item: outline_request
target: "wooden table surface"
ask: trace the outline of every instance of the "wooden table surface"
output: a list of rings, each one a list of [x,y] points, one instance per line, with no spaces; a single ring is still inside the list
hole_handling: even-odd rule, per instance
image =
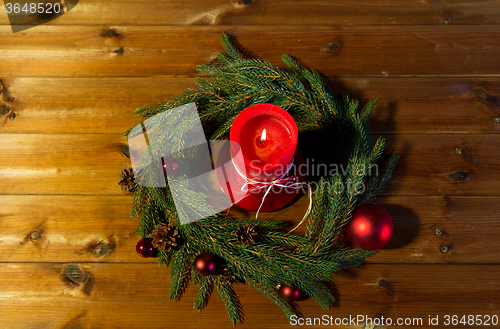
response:
[[[158,267],[155,259],[141,259],[135,252],[137,220],[128,218],[131,195],[119,189],[117,174],[131,163],[121,150],[128,143],[121,133],[139,121],[131,113],[136,107],[158,101],[164,102],[185,89],[194,86],[195,66],[213,60],[222,49],[219,38],[223,32],[232,32],[240,43],[255,56],[281,66],[280,56],[286,52],[333,79],[337,92],[359,98],[362,105],[375,96],[380,100],[372,121],[373,135],[387,137],[387,153],[397,152],[403,157],[390,187],[378,201],[392,213],[396,227],[393,241],[359,268],[337,274],[335,282],[341,301],[329,311],[322,311],[311,299],[300,303],[305,316],[343,318],[362,316],[423,321],[419,328],[445,327],[445,315],[491,317],[489,329],[500,314],[500,24],[500,2],[493,0],[362,0],[352,1],[178,0],[82,0],[68,13],[41,25],[13,34],[4,6],[0,6],[0,78],[2,82],[0,115],[0,328],[79,328],[232,328],[219,296],[214,294],[207,308],[199,313],[192,309],[194,286],[179,303],[167,299],[169,278],[166,270]],[[292,327],[277,306],[245,285],[236,285],[247,317],[243,328],[285,328]],[[298,219],[308,201],[303,199],[285,210],[265,214],[263,218]],[[439,326],[429,326],[428,318],[439,316]],[[330,327],[364,328],[363,323],[350,324]],[[43,23],[42,17],[31,15],[31,24]]]

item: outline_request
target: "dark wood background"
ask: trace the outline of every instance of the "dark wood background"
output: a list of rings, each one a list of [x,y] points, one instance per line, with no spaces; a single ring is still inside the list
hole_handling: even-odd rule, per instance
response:
[[[195,65],[211,61],[222,49],[219,39],[222,32],[231,32],[251,54],[281,66],[280,57],[285,52],[333,79],[338,92],[359,98],[362,104],[372,97],[380,97],[373,119],[373,133],[387,138],[387,153],[397,152],[403,157],[391,186],[377,202],[390,210],[395,222],[394,241],[360,268],[340,273],[335,278],[341,301],[329,311],[322,311],[311,299],[300,303],[306,317],[364,315],[371,317],[423,318],[426,328],[428,316],[438,316],[442,328],[445,315],[500,315],[500,170],[500,2],[493,0],[390,0],[326,1],[202,0],[186,1],[82,0],[74,9],[48,23],[13,34],[4,6],[0,6],[0,78],[3,84],[0,107],[0,317],[1,328],[231,328],[220,297],[216,294],[202,313],[192,310],[193,286],[179,303],[167,300],[169,280],[166,269],[160,269],[154,259],[141,259],[134,253],[136,220],[128,218],[130,195],[119,190],[117,174],[131,163],[121,150],[126,141],[121,132],[138,122],[131,114],[137,106],[165,100],[194,85]],[[246,314],[245,328],[282,328],[291,327],[280,310],[263,296],[241,284],[237,286]],[[284,210],[266,214],[261,218],[299,219],[308,200],[303,200]],[[44,23],[42,17],[30,16],[32,24]]]

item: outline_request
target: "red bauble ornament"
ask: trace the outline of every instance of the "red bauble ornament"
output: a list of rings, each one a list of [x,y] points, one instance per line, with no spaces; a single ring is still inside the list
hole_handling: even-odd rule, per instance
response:
[[[143,257],[150,257],[154,255],[155,251],[155,250],[152,244],[152,239],[147,238],[139,240],[136,246],[136,250],[139,255]]]
[[[383,208],[379,206],[371,204],[363,204],[356,209],[347,229],[347,235],[350,241],[355,245],[366,250],[377,250],[382,248],[391,240],[393,233],[393,222],[389,213]]]
[[[281,296],[286,300],[290,302],[298,301],[301,297],[301,292],[299,288],[293,286],[285,285],[281,285],[278,291]]]
[[[217,261],[215,257],[213,255],[205,253],[202,253],[196,257],[193,263],[194,270],[199,274],[203,276],[206,276],[214,274],[217,270]]]

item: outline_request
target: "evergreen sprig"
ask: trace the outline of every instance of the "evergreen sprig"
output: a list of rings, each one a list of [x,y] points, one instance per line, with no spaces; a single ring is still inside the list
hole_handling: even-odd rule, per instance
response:
[[[358,112],[358,100],[336,95],[318,72],[305,68],[288,54],[281,57],[289,69],[281,69],[266,61],[245,57],[230,35],[224,34],[222,38],[225,53],[219,54],[218,60],[198,67],[199,72],[207,74],[210,78],[197,78],[198,88],[185,91],[165,104],[153,104],[140,107],[134,113],[145,120],[173,108],[195,102],[205,134],[212,140],[227,138],[233,121],[240,112],[249,106],[260,103],[271,103],[285,109],[293,116],[301,132],[322,132],[324,143],[328,142],[337,162],[348,166],[348,171],[319,179],[311,213],[307,221],[305,235],[299,236],[284,232],[285,222],[244,218],[235,219],[219,214],[185,225],[180,225],[171,189],[177,179],[169,177],[165,187],[134,186],[131,210],[131,216],[139,219],[137,235],[147,238],[158,224],[165,223],[176,226],[184,243],[179,248],[158,253],[158,264],[169,266],[171,281],[169,297],[179,301],[190,281],[198,285],[193,308],[200,311],[207,305],[213,291],[217,290],[225,305],[231,322],[235,325],[244,322],[243,308],[233,287],[222,279],[219,272],[203,278],[193,270],[192,263],[195,257],[203,251],[215,255],[229,266],[236,276],[271,300],[282,309],[286,317],[301,314],[297,304],[286,301],[277,291],[279,284],[294,285],[317,302],[324,309],[328,309],[337,301],[326,283],[332,280],[334,272],[361,265],[363,259],[374,252],[357,248],[346,248],[339,239],[343,228],[349,221],[356,206],[364,202],[372,202],[388,183],[399,157],[391,156],[380,174],[367,176],[367,171],[377,164],[383,152],[385,141],[381,137],[372,145],[368,121],[377,101],[372,99]],[[185,203],[185,209],[199,209],[205,203],[202,195],[178,188],[176,193],[183,193],[175,199]],[[235,234],[239,227],[251,224],[258,234],[257,241],[247,245],[239,242]],[[147,165],[141,174],[147,180],[155,180],[154,171]],[[177,136],[188,130],[187,126],[172,124]],[[162,129],[166,123],[150,121],[151,129]],[[150,156],[158,156],[163,150],[153,150]],[[151,159],[142,158],[146,164],[151,163]],[[365,192],[360,191],[360,186],[366,186]],[[125,134],[130,137],[132,127]]]

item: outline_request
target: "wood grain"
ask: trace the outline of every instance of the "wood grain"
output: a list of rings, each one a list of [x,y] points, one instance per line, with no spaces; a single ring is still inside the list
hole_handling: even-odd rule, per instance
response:
[[[0,134],[0,144],[3,148],[0,158],[0,177],[3,183],[0,187],[0,194],[68,194],[91,195],[123,195],[117,184],[119,171],[130,166],[130,161],[121,151],[120,147],[127,144],[126,137],[115,134]],[[402,156],[390,188],[384,193],[396,195],[498,195],[499,191],[500,173],[497,168],[500,164],[499,149],[500,135],[496,134],[393,134],[381,136],[387,137],[386,154],[397,153]],[[316,158],[324,152],[325,145],[310,144],[308,148],[309,157]],[[329,167],[329,171],[342,169],[338,167]]]
[[[199,313],[191,309],[195,289],[191,286],[180,302],[169,301],[167,295],[169,280],[166,271],[153,264],[94,264],[48,263],[34,264],[12,263],[0,265],[0,275],[5,278],[0,288],[3,312],[10,315],[3,320],[3,325],[11,329],[24,328],[144,328],[145,323],[149,328],[197,328],[232,328],[220,299],[215,292],[208,307]],[[340,297],[338,306],[329,311],[323,311],[311,300],[299,302],[305,317],[321,317],[325,314],[334,318],[362,315],[369,317],[400,318],[422,318],[423,328],[433,328],[427,324],[428,316],[439,315],[440,323],[444,323],[443,314],[465,314],[500,315],[500,286],[497,280],[499,265],[398,265],[386,266],[369,264],[353,272],[341,272],[336,277],[336,289]],[[240,284],[235,287],[246,312],[246,323],[240,328],[286,328],[290,326],[278,307],[254,290]],[[345,328],[361,328],[365,323],[359,323]]]
[[[0,117],[0,132],[5,133],[120,133],[139,122],[132,114],[133,110],[140,106],[156,102],[164,103],[185,89],[197,87],[192,78],[75,78],[17,77],[2,79],[6,89],[3,93],[0,108],[8,109],[4,115]],[[372,129],[374,133],[500,133],[500,124],[494,122],[495,118],[500,117],[500,81],[494,78],[427,77],[423,78],[379,77],[360,76],[360,77],[335,77],[331,79],[336,94],[345,94],[359,99],[362,105],[371,98],[378,97],[379,103],[372,116]],[[17,112],[15,120],[7,119],[11,112]]]
[[[139,2],[128,0],[87,0],[80,3],[67,14],[46,24],[55,25],[91,25],[95,26],[122,25],[235,25],[243,26],[266,25],[385,25],[427,24],[432,25],[457,24],[498,24],[500,20],[500,12],[494,0],[470,1],[472,0],[430,1],[424,0],[420,1],[402,0],[397,2],[384,0],[359,0],[353,3],[338,0],[332,1],[310,1],[290,0],[285,3],[275,0],[271,1],[245,0],[211,0],[182,2],[182,5],[174,1],[157,1],[147,0]],[[43,22],[37,15],[31,15],[21,22],[27,25]],[[2,7],[0,24],[10,24]]]
[[[109,28],[80,26],[43,26],[13,34],[9,26],[0,26],[0,37],[2,41],[0,71],[4,77],[13,76],[98,76],[131,77],[196,75],[196,65],[212,61],[222,49],[219,38],[223,32],[232,32],[240,43],[256,57],[281,65],[280,56],[285,53],[297,57],[304,63],[328,76],[363,75],[387,76],[402,75],[480,75],[497,76],[500,72],[498,35],[500,27],[495,25],[467,26],[397,26],[333,27],[285,26],[280,29],[262,26],[252,27],[210,27],[115,26],[113,37],[106,34]]]
[[[128,263],[133,262],[156,263],[156,259],[144,259],[137,256],[135,246],[139,238],[134,235],[138,220],[129,218],[130,196],[34,196],[8,195],[0,197],[0,220],[2,227],[0,234],[0,262],[113,262]],[[448,197],[388,196],[380,198],[378,203],[388,210],[393,217],[395,228],[394,238],[389,245],[374,256],[367,259],[367,263],[383,263],[387,264],[404,263],[475,263],[500,264],[500,256],[497,251],[500,247],[500,225],[498,221],[500,211],[496,205],[500,202],[500,197]],[[308,202],[307,198],[303,198],[296,203],[280,211],[260,214],[260,219],[283,220],[298,223],[300,214],[305,212]],[[252,217],[255,213],[233,208],[229,215],[237,217]],[[451,250],[444,254],[439,251],[444,244]],[[295,231],[301,236],[304,232],[304,224]]]
[[[206,310],[198,313],[191,308],[196,287],[190,287],[180,302],[168,301],[169,271],[158,267],[155,259],[142,259],[135,254],[137,220],[129,217],[131,194],[120,191],[117,174],[131,163],[120,148],[128,143],[121,133],[139,121],[131,115],[135,107],[158,101],[164,102],[187,88],[194,87],[193,77],[199,75],[195,65],[211,62],[222,49],[219,38],[226,31],[234,34],[238,42],[254,56],[283,67],[280,57],[285,52],[332,79],[336,92],[358,98],[364,105],[372,96],[380,99],[371,124],[374,132],[387,138],[387,153],[398,152],[402,157],[391,185],[377,201],[393,215],[395,230],[393,241],[359,268],[338,273],[334,282],[341,301],[332,309],[324,312],[311,299],[300,303],[306,317],[341,317],[358,316],[424,319],[418,328],[444,327],[444,315],[500,315],[499,253],[500,119],[500,6],[496,0],[360,0],[356,1],[204,0],[182,1],[82,0],[73,10],[42,25],[12,34],[4,4],[0,4],[0,278],[0,327],[12,329],[169,328],[232,328],[220,298],[215,292]],[[290,328],[288,321],[272,302],[244,285],[235,286],[245,308],[246,322],[241,328]],[[260,218],[298,222],[309,201],[304,197],[281,211],[259,214]],[[302,148],[312,156],[331,151],[314,141]],[[29,15],[23,24],[44,24],[40,15]],[[231,216],[250,216],[254,214],[234,207]],[[362,323],[336,326],[340,328],[372,328]],[[440,316],[438,326],[429,326],[428,316]],[[403,327],[395,324],[383,328]]]

